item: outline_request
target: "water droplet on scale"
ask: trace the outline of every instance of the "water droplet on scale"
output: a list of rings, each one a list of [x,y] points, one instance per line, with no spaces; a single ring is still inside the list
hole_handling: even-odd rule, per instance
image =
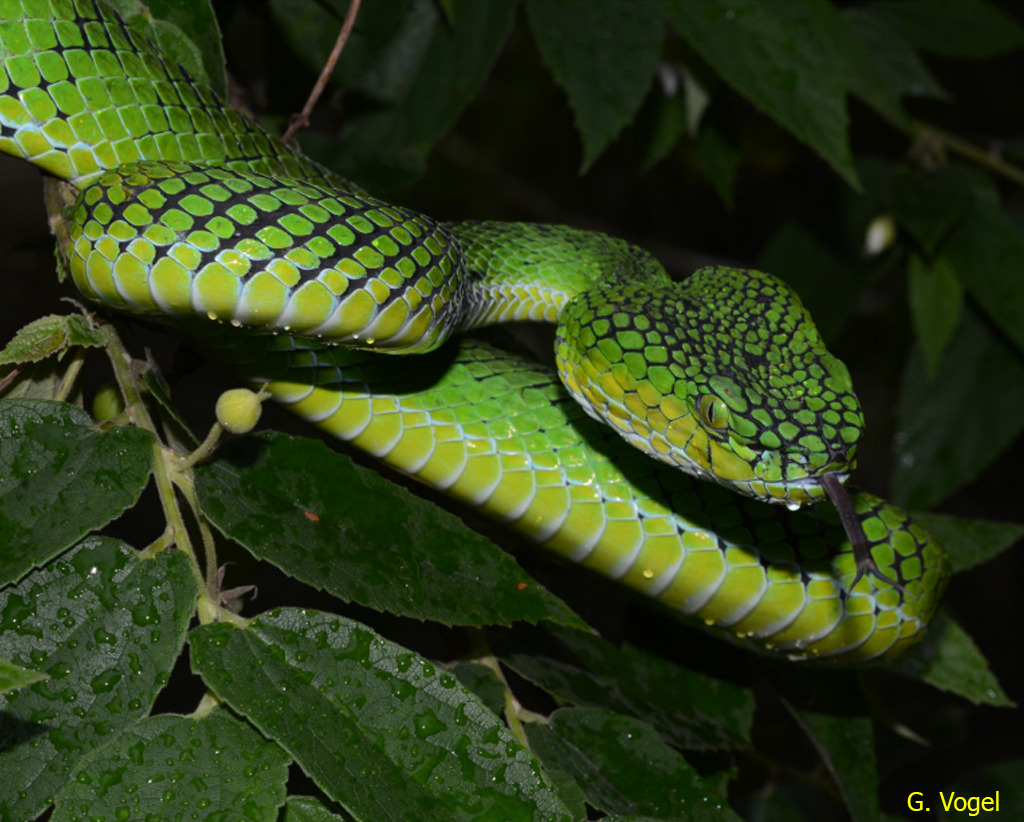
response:
[[[786,508],[790,511],[798,511],[801,507],[801,503],[794,501],[789,501],[785,503]]]

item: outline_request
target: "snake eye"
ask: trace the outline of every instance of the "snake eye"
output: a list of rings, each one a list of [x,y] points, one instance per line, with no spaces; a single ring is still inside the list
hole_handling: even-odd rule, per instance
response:
[[[728,423],[728,414],[726,404],[721,398],[711,395],[702,395],[698,404],[698,408],[702,421],[707,427],[718,430],[725,428]]]

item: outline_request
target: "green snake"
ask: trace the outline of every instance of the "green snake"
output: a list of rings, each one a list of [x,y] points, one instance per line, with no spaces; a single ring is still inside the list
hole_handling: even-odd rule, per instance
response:
[[[522,533],[550,551],[605,575],[736,642],[789,658],[854,663],[892,657],[922,639],[950,574],[948,559],[933,537],[903,511],[866,493],[853,493],[843,522],[825,498],[852,470],[864,421],[846,367],[826,350],[805,308],[787,285],[767,274],[717,266],[674,284],[652,256],[615,238],[565,227],[493,223],[446,224],[374,198],[274,138],[233,110],[97,0],[0,0],[0,148],[77,187],[77,200],[67,210],[58,256],[83,295],[114,309],[172,325],[307,421]],[[557,322],[556,373],[460,333],[514,318]]]

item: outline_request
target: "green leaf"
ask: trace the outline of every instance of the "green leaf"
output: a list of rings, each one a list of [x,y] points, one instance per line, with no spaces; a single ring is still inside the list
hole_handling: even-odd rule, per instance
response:
[[[925,528],[937,538],[949,557],[954,573],[962,572],[988,561],[1010,548],[1024,536],[1024,524],[989,521],[930,513],[918,513],[913,516],[923,524]]]
[[[949,96],[935,79],[909,42],[889,23],[883,18],[870,13],[871,6],[864,8],[857,7],[844,10],[845,15],[856,33],[868,46],[887,85],[901,96],[947,100]]]
[[[37,400],[6,400],[0,403],[0,546],[0,585],[17,579],[34,567],[39,567],[96,528],[102,527],[136,503],[148,480],[153,457],[153,439],[150,433],[138,428],[116,428],[103,434],[92,427],[91,419],[80,409],[61,403]]]
[[[1024,46],[1024,30],[1013,19],[985,0],[876,0],[867,7],[869,13],[881,17],[893,25],[915,46],[925,51],[951,57],[983,59],[994,57]]]
[[[505,687],[494,672],[485,665],[469,662],[460,662],[448,669],[468,690],[479,698],[487,708],[493,712],[498,717],[502,716],[505,706]]]
[[[875,761],[874,734],[871,718],[866,715],[856,678],[850,674],[818,671],[799,671],[775,666],[772,675],[773,682],[782,694],[784,704],[810,739],[834,779],[854,822],[876,822],[879,817],[878,778]]]
[[[166,415],[163,421],[164,429],[168,436],[169,444],[179,446],[183,452],[191,451],[199,446],[200,442],[171,401],[168,388],[154,363],[150,363],[151,369],[144,374],[143,383],[147,392]]]
[[[433,28],[438,22],[436,3],[429,0],[391,0],[385,3],[362,3],[355,23],[332,75],[332,80],[344,87],[364,94],[379,102],[395,103],[400,101],[414,79],[428,47]],[[295,54],[314,75],[319,75],[334,47],[349,5],[345,0],[315,3],[304,0],[271,0],[269,5],[276,23]]]
[[[933,507],[958,488],[974,480],[1024,429],[1024,368],[1017,353],[987,329],[967,303],[959,327],[940,364],[935,379],[929,379],[923,357],[918,350],[911,355],[904,379],[898,414],[898,431],[895,442],[896,457],[891,494],[894,504],[913,510]],[[998,398],[978,413],[978,397]]]
[[[82,758],[74,767],[74,776],[59,796],[52,822],[123,822],[128,819],[145,819],[158,807],[161,819],[184,819],[199,813],[206,819],[243,816],[248,822],[276,822],[278,809],[284,802],[290,757],[275,744],[266,740],[247,723],[232,716],[226,709],[219,708],[202,717],[164,715],[147,718],[114,734],[105,745]]]
[[[534,759],[495,716],[453,676],[359,624],[335,615],[308,610],[282,609],[257,617],[244,630],[225,623],[202,626],[191,633],[190,646],[193,667],[219,696],[287,750],[321,789],[358,818],[419,821],[457,819],[488,811],[495,819],[570,820],[570,815]]]
[[[539,631],[518,631],[530,641],[522,648],[516,646],[513,636],[498,640],[492,645],[503,663],[559,700],[583,707],[605,707],[641,719],[654,727],[671,743],[683,748],[708,750],[743,747],[749,744],[754,706],[751,690],[684,668],[630,645],[619,649],[594,634],[555,628],[552,632],[558,643],[547,642]]]
[[[586,800],[583,791],[572,776],[557,768],[547,767],[546,772],[555,786],[561,801],[571,812],[574,822],[586,822],[587,816]]]
[[[82,408],[81,382],[76,379],[76,374],[69,374],[75,362],[75,358],[49,358],[37,363],[19,367],[9,366],[0,366],[0,384],[4,382],[14,370],[18,371],[11,381],[0,388],[1,399],[54,400],[60,399]],[[65,392],[65,381],[71,377],[76,380],[69,393]]]
[[[16,665],[5,659],[0,659],[0,694],[5,694],[25,687],[34,683],[48,680],[49,676],[43,673]]]
[[[113,539],[91,538],[44,568],[31,573],[17,585],[0,589],[0,657],[45,672],[51,679],[0,697],[0,768],[6,789],[0,797],[0,818],[14,822],[35,819],[72,777],[72,770],[81,757],[108,741],[112,734],[146,716],[180,654],[198,591],[189,561],[180,551],[166,551],[149,560],[140,559],[131,548]]]
[[[892,212],[896,220],[920,242],[927,254],[931,255],[952,226],[966,213],[971,206],[980,174],[962,165],[951,165],[934,172],[925,172],[903,167],[896,178],[893,194]]]
[[[588,804],[606,813],[637,815],[660,819],[686,819],[695,822],[718,820],[739,820],[722,796],[714,792],[679,753],[664,743],[652,727],[638,720],[601,709],[589,708],[565,708],[554,712],[549,725],[530,724],[526,728],[531,747],[547,766],[567,772],[582,789]]]
[[[162,52],[180,63],[193,78],[208,84],[223,99],[227,99],[227,83],[225,63],[219,27],[209,0],[134,0],[110,0],[111,4],[131,27],[142,33],[157,45]]]
[[[689,116],[692,102],[689,93],[689,84],[683,80],[683,72],[675,67],[665,68],[670,79],[660,83],[661,88],[656,93],[654,124],[644,158],[639,169],[641,174],[645,173],[667,157],[683,135],[688,132]],[[706,105],[707,98],[705,94],[704,99]]]
[[[600,822],[655,822],[657,817],[631,815],[624,816],[616,814],[607,816],[601,818]]]
[[[912,122],[901,104],[899,90],[889,83],[887,76],[883,73],[879,59],[869,43],[862,38],[847,17],[839,12],[834,5],[826,0],[813,0],[808,6],[815,18],[814,25],[822,33],[840,71],[844,87],[892,122],[908,127]]]
[[[735,179],[742,157],[740,150],[729,141],[713,126],[709,124],[702,129],[695,145],[695,157],[702,172],[711,183],[727,208],[731,210],[734,205],[734,187]]]
[[[731,87],[817,152],[853,187],[859,186],[848,143],[843,69],[830,46],[830,38],[819,17],[821,8],[811,0],[793,0],[783,3],[767,3],[756,0],[664,0],[670,20],[689,43]]]
[[[632,121],[650,89],[656,70],[664,34],[662,9],[659,0],[526,0],[526,9],[532,32],[542,59],[568,97],[584,145],[581,173],[587,170],[621,130]]]
[[[353,818],[342,810],[334,812],[326,807],[324,803],[315,797],[299,796],[290,796],[287,800],[282,822],[353,822]]]
[[[360,88],[369,83],[376,90],[385,86],[393,99],[370,113],[347,118],[340,136],[303,134],[303,145],[309,153],[377,191],[408,185],[425,170],[426,159],[434,144],[449,130],[459,113],[472,100],[497,58],[513,22],[516,0],[493,0],[483,3],[472,0],[453,0],[456,24],[448,26],[433,0],[416,0],[388,48],[362,78]]]
[[[1024,760],[1018,759],[987,765],[958,777],[942,792],[943,796],[928,803],[943,819],[952,822],[959,820],[978,820],[981,813],[989,813],[996,810],[994,801],[998,795],[999,806],[998,811],[1002,818],[1024,818]],[[967,806],[962,810],[956,810],[953,806],[958,804],[953,795],[965,799]],[[945,812],[943,799],[950,803],[950,809]],[[983,808],[981,803],[986,797],[992,800]]]
[[[990,670],[987,662],[970,637],[945,611],[941,610],[931,624],[927,636],[915,650],[895,661],[889,669],[909,677],[919,679],[941,690],[956,694],[977,705],[983,704],[998,707],[1015,707],[1015,703],[1008,698]]]
[[[779,277],[794,289],[810,312],[819,331],[827,342],[834,341],[854,312],[859,298],[872,282],[862,271],[852,270],[823,243],[798,224],[789,222],[775,235],[757,259],[756,266]]]
[[[584,625],[565,605],[533,580],[509,556],[452,515],[398,487],[318,442],[270,432],[232,442],[218,452],[216,461],[197,470],[197,490],[201,505],[213,524],[225,534],[297,579],[342,598],[377,610],[450,624],[476,625],[545,620]]]
[[[916,337],[925,361],[929,379],[934,379],[943,356],[959,323],[963,302],[963,290],[952,268],[944,257],[940,256],[927,262],[916,254],[911,254],[908,266],[908,300]]]
[[[942,248],[942,252],[952,265],[964,287],[1007,336],[1024,352],[1024,288],[1019,287],[1024,274],[1024,235],[996,202],[984,197],[977,197],[975,203]]]
[[[87,319],[79,315],[49,315],[39,319],[20,329],[7,345],[0,353],[0,365],[19,364],[39,361],[53,354],[61,353],[71,346],[102,347],[104,343],[103,337],[92,329]]]
[[[451,26],[455,24],[456,11],[455,8],[454,0],[436,0],[444,15],[446,23]]]
[[[815,822],[836,817],[838,812],[835,804],[830,802],[817,790],[808,790],[806,782],[776,778],[769,783],[770,789],[753,792],[742,798],[737,804],[737,810],[745,820],[761,822]]]

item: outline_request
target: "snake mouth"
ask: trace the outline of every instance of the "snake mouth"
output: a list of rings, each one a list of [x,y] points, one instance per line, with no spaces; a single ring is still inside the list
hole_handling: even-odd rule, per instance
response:
[[[818,475],[792,480],[784,484],[788,487],[794,487],[804,489],[815,489],[819,490],[823,499],[826,494],[826,482],[824,478],[827,476],[833,478],[841,484],[845,484],[850,475],[850,471],[826,471]]]
[[[807,504],[817,503],[826,500],[829,496],[824,478],[825,474],[767,484],[769,496],[763,497],[763,501],[786,506],[791,510],[796,510]],[[850,471],[831,471],[826,474],[840,485],[847,481],[850,475]]]

